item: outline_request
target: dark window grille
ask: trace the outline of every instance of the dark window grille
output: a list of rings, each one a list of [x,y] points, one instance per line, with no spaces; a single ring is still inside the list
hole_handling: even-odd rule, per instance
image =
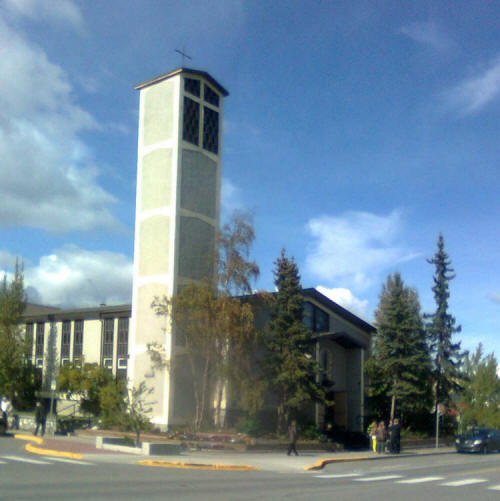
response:
[[[61,359],[65,358],[69,358],[70,354],[70,350],[71,328],[71,321],[67,320],[63,322],[62,326],[61,347]]]
[[[117,353],[119,358],[126,358],[128,354],[128,342],[129,318],[119,318],[118,325],[118,340]]]
[[[185,78],[184,83],[184,87],[185,91],[189,93],[198,97],[200,97],[201,82],[198,80],[189,78]]]
[[[114,326],[114,319],[110,318],[104,320],[103,344],[102,355],[103,358],[113,358],[113,348]]]
[[[204,97],[205,101],[213,105],[218,107],[219,105],[219,95],[215,92],[207,85],[205,85],[204,88]]]
[[[38,357],[43,357],[44,349],[44,334],[45,326],[44,322],[38,322],[36,325],[36,335],[35,356]]]
[[[218,154],[218,147],[219,125],[219,113],[207,107],[204,107],[204,117],[203,140],[203,148],[215,154]]]
[[[183,139],[188,142],[197,145],[199,144],[199,132],[200,110],[200,105],[195,101],[187,97],[184,97],[183,126]]]
[[[73,355],[73,360],[82,358],[83,348],[83,320],[75,320],[74,325],[74,332]]]

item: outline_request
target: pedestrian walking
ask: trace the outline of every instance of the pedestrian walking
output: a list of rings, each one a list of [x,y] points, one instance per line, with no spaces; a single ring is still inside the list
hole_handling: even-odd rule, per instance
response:
[[[297,435],[296,419],[293,419],[290,424],[288,428],[288,433],[289,445],[287,453],[287,455],[291,455],[293,451],[297,457],[298,453],[296,449]]]
[[[385,446],[387,438],[387,430],[384,421],[380,421],[378,425],[377,432],[377,452],[381,454],[385,452]]]
[[[2,414],[2,418],[6,420],[7,420],[9,414],[10,414],[12,407],[12,405],[8,397],[4,394],[1,399],[0,404],[0,409]]]
[[[34,433],[35,437],[36,435],[37,437],[39,429],[41,432],[41,436],[43,437],[45,433],[46,421],[46,412],[44,407],[39,400],[36,404],[35,413],[35,417],[36,427]]]

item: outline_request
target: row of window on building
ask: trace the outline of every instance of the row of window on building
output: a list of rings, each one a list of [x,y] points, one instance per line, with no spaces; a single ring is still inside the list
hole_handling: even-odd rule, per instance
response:
[[[128,347],[129,317],[119,317],[117,324],[117,334],[115,338],[115,318],[105,318],[101,320],[101,338],[100,355],[97,360],[93,360],[84,354],[84,320],[64,320],[59,323],[61,329],[60,344],[56,349],[60,365],[65,365],[71,362],[80,362],[84,360],[90,362],[98,362],[105,367],[113,371],[119,377],[126,377],[128,362]],[[43,368],[44,362],[44,356],[47,350],[46,322],[26,322],[26,336],[32,343],[31,359],[35,364],[37,368]],[[50,328],[54,328],[56,323],[49,323]]]

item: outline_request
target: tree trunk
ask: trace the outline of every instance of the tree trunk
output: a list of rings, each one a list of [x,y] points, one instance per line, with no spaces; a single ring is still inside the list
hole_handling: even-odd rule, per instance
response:
[[[396,401],[396,397],[393,393],[391,400],[391,407],[390,416],[390,420],[394,420],[395,414]]]

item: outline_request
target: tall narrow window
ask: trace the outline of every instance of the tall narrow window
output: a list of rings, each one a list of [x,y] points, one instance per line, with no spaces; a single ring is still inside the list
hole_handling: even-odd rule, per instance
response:
[[[36,327],[36,335],[35,356],[38,357],[43,357],[44,351],[44,334],[45,326],[44,322],[37,322]]]
[[[73,354],[73,360],[80,360],[82,356],[83,352],[83,320],[75,320],[74,325],[74,331]]]
[[[102,362],[104,366],[111,369],[112,367],[113,351],[114,329],[114,318],[104,318],[103,332],[102,353]]]
[[[204,117],[203,140],[203,148],[215,154],[218,154],[218,147],[219,125],[219,113],[205,106],[204,109]]]
[[[314,330],[314,308],[313,304],[309,302],[305,302],[304,304],[303,315],[303,322],[305,326],[311,330]]]
[[[195,145],[199,145],[199,131],[200,111],[200,107],[199,103],[187,97],[184,97],[183,126],[183,139],[186,141]]]
[[[129,322],[129,318],[119,318],[118,323],[117,355],[117,365],[116,374],[117,378],[121,379],[126,380],[127,376],[128,358],[128,340]]]
[[[118,341],[117,352],[118,358],[127,358],[128,354],[128,342],[129,318],[119,318],[118,325]]]
[[[70,353],[71,326],[71,321],[65,320],[62,325],[61,348],[61,362],[63,362],[63,359],[69,359]]]
[[[33,323],[27,323],[25,328],[26,344],[27,348],[26,359],[29,362],[33,361],[32,360],[33,349],[34,335],[34,327]]]

